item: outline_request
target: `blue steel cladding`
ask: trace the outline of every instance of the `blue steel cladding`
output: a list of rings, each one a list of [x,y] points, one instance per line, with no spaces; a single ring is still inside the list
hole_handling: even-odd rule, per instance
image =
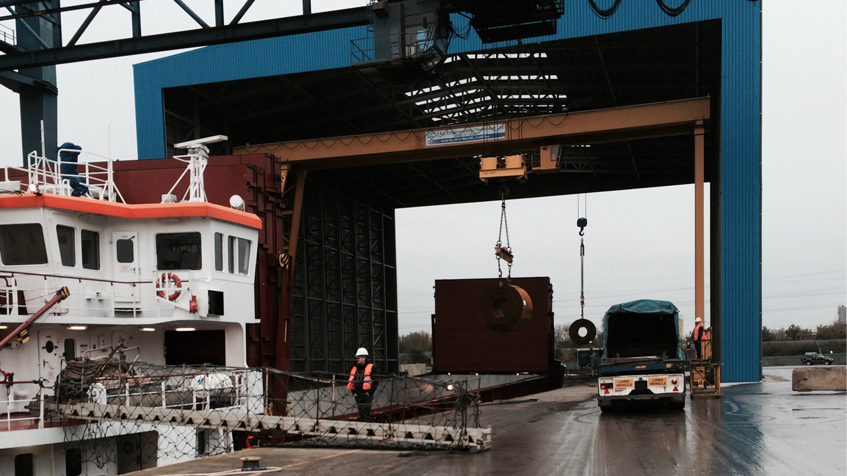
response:
[[[715,19],[720,19],[722,27],[722,62],[720,142],[721,179],[721,285],[723,382],[758,381],[760,377],[761,273],[761,1],[737,0],[692,0],[687,9],[677,17],[666,16],[654,2],[624,1],[611,18],[605,21],[592,13],[587,0],[565,0],[565,13],[559,21],[557,35],[525,40],[524,43],[550,41]],[[351,40],[368,37],[366,26],[210,47],[135,65],[136,117],[139,158],[157,158],[165,155],[162,88],[347,67],[350,67],[349,46]],[[485,45],[472,33],[467,40],[455,39],[450,46],[450,53],[470,52],[516,45],[513,41]],[[453,16],[457,30],[463,30],[467,23],[463,17]]]

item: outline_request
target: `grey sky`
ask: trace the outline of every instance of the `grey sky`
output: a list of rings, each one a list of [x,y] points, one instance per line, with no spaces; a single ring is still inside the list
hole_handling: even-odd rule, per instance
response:
[[[847,4],[842,0],[800,2],[793,0],[766,0],[764,4],[763,77],[763,321],[768,327],[783,327],[795,323],[808,328],[834,321],[838,304],[847,304],[847,91]],[[689,332],[693,325],[693,186],[594,194],[587,197],[589,225],[586,231],[586,316],[599,324],[605,310],[612,304],[642,297],[671,300],[681,309]],[[499,225],[499,202],[488,203],[401,210],[397,212],[399,315],[400,333],[430,329],[430,315],[433,311],[432,286],[435,279],[497,277],[493,249]],[[58,66],[59,141],[74,141],[89,150],[123,160],[135,159],[136,149],[132,65],[174,52]],[[579,268],[576,196],[508,202],[511,242],[516,253],[514,276],[550,276],[554,287],[554,307],[557,325],[579,317]],[[21,164],[18,95],[0,87],[0,166]],[[190,19],[170,1],[145,1],[144,32],[157,32],[192,24]],[[120,7],[105,7],[81,40],[85,42],[125,35],[129,30],[129,14]],[[257,1],[250,15],[255,19],[299,14],[299,2]],[[313,12],[360,5],[363,1],[313,1]],[[212,1],[186,2],[210,19]],[[66,28],[83,20],[83,12],[65,16]]]

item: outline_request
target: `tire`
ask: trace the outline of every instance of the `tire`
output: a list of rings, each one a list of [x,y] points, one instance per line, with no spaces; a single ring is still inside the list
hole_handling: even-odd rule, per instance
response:
[[[685,400],[684,398],[681,400],[670,400],[669,403],[669,408],[672,410],[684,410],[685,406]]]
[[[824,365],[832,365],[832,361],[828,361],[824,363],[826,364]]]
[[[602,413],[611,413],[614,411],[614,407],[611,405],[607,405],[603,406],[600,406],[600,409]]]
[[[808,366],[812,365],[812,362],[811,361],[807,361],[806,364]]]

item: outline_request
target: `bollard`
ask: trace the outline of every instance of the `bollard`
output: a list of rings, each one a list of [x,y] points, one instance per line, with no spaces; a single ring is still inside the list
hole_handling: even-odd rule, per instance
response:
[[[260,466],[261,457],[253,456],[246,457],[241,457],[242,465],[242,471],[259,471],[267,469]]]

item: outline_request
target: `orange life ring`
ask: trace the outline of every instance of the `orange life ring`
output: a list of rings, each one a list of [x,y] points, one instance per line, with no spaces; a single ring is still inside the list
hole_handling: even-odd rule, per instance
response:
[[[181,292],[181,281],[179,277],[174,273],[163,273],[160,279],[157,281],[156,286],[157,289],[164,288],[168,281],[172,281],[176,290],[166,298],[171,301],[174,301],[180,296]],[[161,298],[165,298],[165,294],[163,290],[158,290],[157,295]]]

